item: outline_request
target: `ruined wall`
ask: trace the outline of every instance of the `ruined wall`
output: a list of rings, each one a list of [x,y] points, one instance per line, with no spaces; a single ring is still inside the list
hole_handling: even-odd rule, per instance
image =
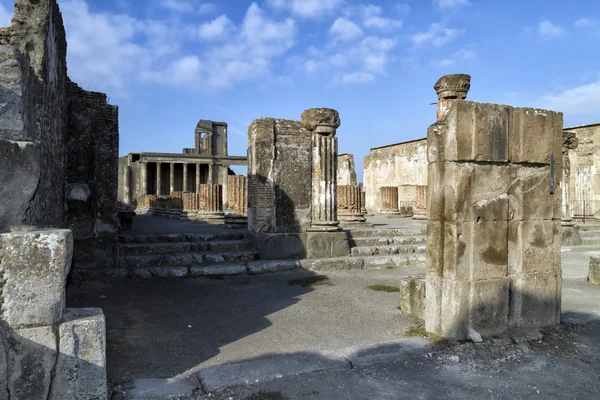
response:
[[[42,1],[16,0],[12,27],[3,31],[0,53],[3,62],[0,94],[2,102],[8,105],[1,113],[0,140],[24,142],[17,147],[12,143],[3,141],[4,154],[11,157],[0,159],[0,171],[12,164],[11,176],[5,176],[1,196],[14,204],[0,208],[0,230],[6,230],[9,225],[27,224],[41,226],[64,227],[65,145],[67,71],[66,66],[66,38],[61,15],[55,0]],[[21,161],[31,162],[26,167]]]
[[[427,139],[413,141],[371,149],[370,155],[365,158],[363,183],[366,194],[366,208],[371,212],[379,212],[381,205],[380,187],[397,186],[399,190],[399,202],[417,202],[417,188],[427,186],[427,166],[426,153]]]
[[[117,238],[118,232],[117,209],[118,155],[119,134],[118,129],[118,108],[107,103],[106,94],[86,91],[69,81],[68,90],[68,120],[67,129],[66,184],[67,226],[73,231],[75,242],[75,269],[84,268],[111,268],[115,266],[117,255]]]
[[[355,168],[354,155],[350,154],[342,154],[338,156],[337,185],[352,186],[356,185],[357,181]]]
[[[511,328],[525,327],[537,328],[558,323],[560,319],[561,297],[560,224],[562,195],[559,187],[562,171],[562,114],[550,111],[454,100],[445,117],[428,129],[429,183],[427,197],[428,221],[425,324],[427,330],[449,338],[462,339],[468,338],[472,329],[483,335],[499,334]],[[549,162],[554,155],[554,169]]]
[[[256,120],[249,126],[248,151],[249,206],[248,213],[249,229],[254,232],[263,233],[293,233],[304,232],[311,225],[311,190],[312,180],[311,173],[311,133],[297,121],[267,118]]]
[[[600,212],[600,124],[586,126],[566,128],[565,131],[574,132],[577,138],[578,144],[577,148],[569,150],[570,168],[570,181],[571,213],[571,217],[575,216],[582,215],[584,211],[584,201],[586,206],[585,213],[589,216]]]

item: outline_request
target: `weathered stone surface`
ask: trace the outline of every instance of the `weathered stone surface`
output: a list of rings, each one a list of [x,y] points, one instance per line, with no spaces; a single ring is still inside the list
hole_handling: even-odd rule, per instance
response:
[[[190,267],[190,276],[199,276],[222,275],[234,275],[245,274],[247,270],[245,263],[221,263],[224,265],[202,266],[198,266]]]
[[[42,230],[37,231],[0,234],[0,269],[2,273],[2,318],[14,329],[21,327],[31,327],[56,324],[61,320],[64,306],[64,294],[66,278],[69,272],[73,250],[73,243],[71,231],[66,230]]]
[[[426,293],[425,292],[425,276],[412,276],[404,278],[400,281],[400,302],[399,306],[401,311],[405,313],[410,314],[418,318],[423,318],[425,310]]]
[[[527,274],[551,272],[559,272],[561,267],[560,256],[561,237],[560,234],[560,221],[556,220],[536,220],[532,221],[511,221],[508,223],[509,269],[512,274]]]
[[[355,168],[354,155],[352,154],[339,154],[338,157],[337,184],[339,186],[344,185],[348,185],[353,186],[357,184]]]
[[[520,163],[529,163],[550,164],[550,155],[554,155],[554,163],[557,165],[562,165],[563,123],[563,113],[546,110],[527,108],[515,108],[511,111],[509,154],[509,158],[511,162]],[[560,180],[556,181],[557,188]]]
[[[268,261],[255,261],[247,263],[247,269],[248,273],[253,274],[270,273],[274,272],[287,271],[297,269],[301,267],[300,261],[296,260],[270,260]]]
[[[510,280],[507,278],[475,281],[471,284],[470,305],[471,308],[469,326],[480,334],[485,335],[491,335],[503,332],[508,329],[509,301]]]
[[[11,399],[47,399],[53,377],[52,372],[56,364],[58,351],[56,333],[53,326],[43,326],[34,328],[20,329],[6,333],[8,388]]]
[[[309,232],[307,236],[306,246],[307,258],[320,258],[341,257],[350,255],[350,248],[346,232]]]
[[[0,139],[0,183],[0,200],[0,232],[9,230],[11,226],[15,226],[22,225],[25,219],[25,214],[31,200],[37,188],[40,175],[39,151],[39,147],[33,143],[29,142],[16,142]]]
[[[303,112],[301,118],[301,123],[303,127],[309,131],[315,131],[321,133],[335,133],[335,130],[340,126],[341,122],[339,114],[336,110],[327,108],[312,108]]]
[[[551,273],[522,275],[514,277],[511,284],[511,288],[509,322],[509,327],[544,327],[560,323],[560,296],[562,283],[560,273],[550,272]]]
[[[153,277],[164,278],[177,278],[189,276],[188,275],[189,272],[187,267],[153,267],[147,269],[152,275]]]
[[[102,310],[97,308],[88,308],[86,309],[66,309],[63,320],[59,327],[59,352],[49,399],[54,400],[69,400],[73,399],[102,400],[107,398],[106,358],[105,354],[106,340],[105,318]]]
[[[588,280],[589,282],[595,285],[600,285],[600,257],[596,256],[591,256],[593,257],[590,257],[589,267]]]

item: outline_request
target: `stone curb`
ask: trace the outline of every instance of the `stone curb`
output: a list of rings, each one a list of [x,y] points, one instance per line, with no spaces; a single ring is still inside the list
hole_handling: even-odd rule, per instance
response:
[[[241,385],[247,385],[274,380],[296,375],[336,369],[352,369],[358,366],[365,366],[382,362],[401,359],[410,354],[417,354],[437,351],[445,346],[438,344],[434,344],[423,338],[405,338],[366,346],[359,346],[337,351],[301,352],[297,353],[269,355],[249,360],[204,368],[188,376],[169,379],[138,379],[133,382],[133,389],[125,395],[124,400],[142,400],[176,398],[192,395],[197,392],[202,391],[210,393]]]

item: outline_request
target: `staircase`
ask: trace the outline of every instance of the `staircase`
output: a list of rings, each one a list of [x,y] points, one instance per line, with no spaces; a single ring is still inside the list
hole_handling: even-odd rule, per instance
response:
[[[423,267],[425,263],[426,239],[426,229],[354,229],[348,231],[351,250],[351,257],[344,257],[301,261],[303,267],[315,271],[346,270],[354,270],[417,267]]]
[[[582,242],[580,245],[566,246],[562,246],[562,252],[579,252],[600,251],[600,224],[596,223],[588,223],[586,224],[579,224],[575,226],[579,231],[580,237],[582,238]]]

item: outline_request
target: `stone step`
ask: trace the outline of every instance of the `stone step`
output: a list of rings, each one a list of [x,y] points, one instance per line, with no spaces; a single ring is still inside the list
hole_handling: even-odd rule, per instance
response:
[[[420,236],[407,236],[385,237],[359,237],[350,239],[350,243],[351,247],[392,245],[393,244],[398,245],[421,244],[426,243],[426,236],[422,235]]]
[[[245,240],[217,240],[213,241],[185,242],[170,242],[148,243],[128,243],[120,245],[120,255],[124,256],[131,255],[158,254],[171,253],[198,252],[205,251],[222,252],[248,250],[252,250],[252,242]]]
[[[383,255],[352,257],[346,257],[310,260],[301,260],[302,267],[309,270],[316,271],[353,270],[395,269],[394,268],[425,266],[425,254],[411,254]]]
[[[421,229],[353,229],[348,231],[350,238],[379,237],[387,237],[410,236],[424,236],[427,232],[426,227]]]
[[[579,233],[582,238],[587,237],[600,237],[600,230],[596,231],[594,230],[583,230],[585,231],[580,231]]]
[[[600,245],[575,245],[571,246],[561,246],[561,252],[583,252],[581,253],[588,252],[600,252]]]
[[[140,279],[165,278],[197,277],[210,276],[227,276],[247,274],[260,274],[286,271],[301,268],[301,263],[296,260],[257,260],[246,262],[229,262],[184,266],[153,266],[133,269],[129,271],[129,277]]]
[[[600,224],[577,224],[576,226],[579,230],[580,232],[587,231],[600,231]]]
[[[231,252],[198,252],[176,253],[155,254],[135,255],[123,256],[119,257],[119,267],[122,268],[161,267],[166,266],[185,266],[196,265],[206,263],[214,263],[240,261],[250,261],[255,260],[259,257],[259,253],[252,251],[233,251]]]
[[[585,237],[583,238],[582,239],[582,245],[600,245],[600,237]]]
[[[426,244],[421,244],[419,245],[394,245],[372,246],[363,246],[355,247],[351,249],[351,255],[354,257],[360,256],[383,255],[401,254],[410,253],[425,253],[426,249]]]
[[[153,243],[168,242],[172,243],[179,242],[190,242],[213,241],[238,240],[243,240],[247,238],[247,232],[242,230],[235,232],[211,233],[182,233],[160,234],[132,234],[120,235],[119,239],[121,243]]]

